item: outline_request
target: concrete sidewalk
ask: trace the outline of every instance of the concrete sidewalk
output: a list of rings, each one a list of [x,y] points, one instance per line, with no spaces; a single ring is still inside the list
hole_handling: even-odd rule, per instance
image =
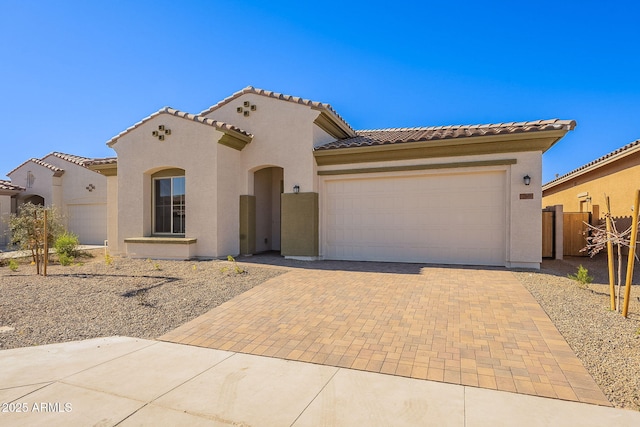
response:
[[[115,425],[194,426],[464,426],[600,426],[605,425],[640,426],[640,412],[438,382],[422,380],[163,342],[123,337],[111,337],[74,342],[0,351],[0,426],[40,425],[55,426]]]

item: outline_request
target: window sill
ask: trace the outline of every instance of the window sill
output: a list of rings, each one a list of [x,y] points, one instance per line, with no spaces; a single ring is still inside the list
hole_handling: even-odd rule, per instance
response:
[[[149,244],[165,244],[188,245],[194,244],[198,241],[196,238],[176,237],[136,237],[134,238],[128,238],[124,239],[124,243]]]

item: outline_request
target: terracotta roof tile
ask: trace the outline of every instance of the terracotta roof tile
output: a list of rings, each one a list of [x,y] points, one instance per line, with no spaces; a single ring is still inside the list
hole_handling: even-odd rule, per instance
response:
[[[50,155],[52,155],[59,158],[83,167],[86,162],[92,160],[92,159],[80,156],[73,155],[59,152],[53,152],[48,155],[43,157],[43,160]]]
[[[190,120],[200,123],[212,126],[221,131],[235,133],[249,138],[253,138],[252,134],[234,126],[223,122],[180,111],[169,107],[165,107],[148,116],[107,141],[107,145],[110,146],[114,144],[119,138],[157,116],[161,114],[168,114]]]
[[[4,180],[0,180],[0,190],[11,191],[24,191],[25,189],[24,187],[18,186],[13,184],[9,181]]]
[[[49,169],[54,172],[54,176],[60,176],[64,173],[64,169],[54,166],[41,160],[41,159],[32,158],[28,160],[27,160],[9,172],[7,174],[8,176],[24,165],[30,162],[41,166]]]
[[[344,124],[347,128],[353,132],[355,132],[347,122],[334,110],[330,104],[315,101],[295,96],[283,94],[253,87],[254,86],[248,86],[237,92],[198,114],[200,116],[204,116],[231,102],[237,98],[245,94],[250,93],[303,105],[323,110],[330,112],[333,116]]]
[[[581,175],[581,174],[598,167],[602,164],[607,163],[618,158],[624,157],[640,150],[640,139],[639,139],[588,163],[561,176],[543,185],[543,190],[560,182],[573,177]]]
[[[356,131],[357,136],[339,140],[316,147],[316,150],[323,150],[403,143],[411,142],[439,140],[490,135],[512,134],[560,129],[572,130],[576,125],[575,121],[567,120],[552,119],[535,121],[502,123],[496,124],[458,125],[406,128],[397,128],[366,130]]]
[[[117,164],[117,157],[109,157],[107,158],[103,158],[91,159],[88,161],[84,163],[85,167],[96,165],[98,165]]]

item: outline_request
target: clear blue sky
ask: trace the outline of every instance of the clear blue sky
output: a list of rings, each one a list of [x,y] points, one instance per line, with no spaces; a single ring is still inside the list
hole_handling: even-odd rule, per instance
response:
[[[640,138],[640,3],[636,1],[475,1],[319,1],[167,1],[163,0],[75,1],[0,0],[0,178],[24,160],[58,151],[90,157],[115,156],[105,141],[165,105],[195,114],[248,85],[329,103],[356,129],[490,123],[556,118],[577,120],[578,127],[544,155],[543,183]]]

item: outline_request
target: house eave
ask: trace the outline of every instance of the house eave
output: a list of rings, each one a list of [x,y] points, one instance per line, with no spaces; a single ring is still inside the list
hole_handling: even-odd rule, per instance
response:
[[[542,186],[542,191],[549,191],[568,182],[576,179],[602,168],[626,158],[631,155],[640,152],[640,145],[638,145],[632,149],[622,152],[597,162],[591,165],[582,168],[566,175],[553,180]]]
[[[421,158],[451,157],[502,153],[538,151],[544,153],[565,135],[569,129],[542,131],[517,134],[479,136],[426,141],[421,141],[358,147],[341,148],[313,151],[318,166],[398,160],[405,160]]]
[[[90,164],[86,166],[89,169],[105,176],[117,176],[117,163],[113,163],[111,164],[98,164],[92,165]]]
[[[337,139],[341,139],[355,136],[355,132],[351,130],[346,128],[341,122],[337,120],[333,117],[325,110],[320,110],[320,113],[315,120],[314,123],[324,131],[333,137]],[[314,107],[313,107],[313,109],[319,109]]]

